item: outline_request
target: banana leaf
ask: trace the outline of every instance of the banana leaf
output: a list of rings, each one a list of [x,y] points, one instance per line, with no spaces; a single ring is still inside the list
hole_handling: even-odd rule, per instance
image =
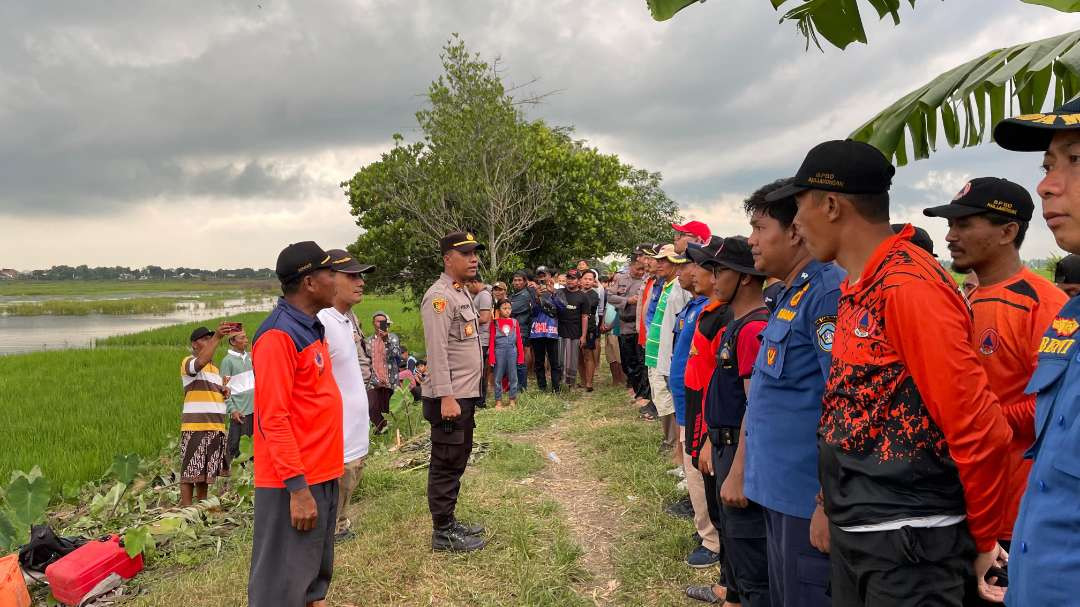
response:
[[[1054,104],[1058,105],[1080,94],[1080,30],[1036,41],[993,50],[946,72],[901,98],[854,131],[851,138],[870,143],[901,166],[908,161],[907,139],[911,140],[911,155],[915,160],[929,157],[936,148],[937,124],[941,125],[949,146],[970,147],[990,140],[994,126],[1004,118],[1019,114],[1029,114],[1041,111],[1052,90]],[[1011,90],[1015,102],[1006,105],[1006,87]]]

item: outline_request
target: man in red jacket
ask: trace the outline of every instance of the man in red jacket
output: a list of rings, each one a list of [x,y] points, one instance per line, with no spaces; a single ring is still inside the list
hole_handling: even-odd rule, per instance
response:
[[[827,538],[816,538],[819,549],[831,551],[833,605],[961,605],[973,564],[980,595],[1000,602],[1005,591],[983,580],[990,566],[1004,556],[997,541],[1007,496],[1003,472],[1008,460],[1010,430],[970,342],[971,317],[954,281],[933,257],[910,241],[913,231],[909,225],[894,235],[889,223],[889,189],[895,169],[878,150],[865,143],[849,140],[823,142],[809,152],[792,183],[769,196],[797,196],[798,210],[794,223],[812,255],[822,262],[834,261],[849,273],[841,287],[829,380],[824,395],[819,437],[819,470],[824,508],[830,523]]]
[[[343,472],[343,403],[333,375],[323,326],[315,314],[332,304],[336,290],[329,255],[311,240],[287,246],[278,257],[276,271],[284,295],[255,334],[253,353],[255,380],[255,431],[253,436],[255,485],[254,535],[248,597],[250,607],[294,607],[323,605],[333,572],[334,540],[339,478]]]

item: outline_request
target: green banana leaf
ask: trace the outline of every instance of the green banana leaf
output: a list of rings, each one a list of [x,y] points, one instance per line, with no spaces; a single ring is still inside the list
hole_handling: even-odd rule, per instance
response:
[[[799,4],[780,16],[780,22],[795,21],[797,30],[805,37],[808,48],[811,42],[820,48],[820,38],[843,50],[853,42],[867,43],[867,39],[859,6],[860,1],[870,4],[880,20],[890,16],[895,26],[901,21],[899,11],[903,0],[801,0],[768,0],[775,10],[784,5]],[[653,18],[658,21],[668,20],[680,11],[700,0],[646,0]],[[1044,6],[1064,12],[1080,12],[1080,0],[1020,0],[1026,3]],[[907,0],[913,10],[916,0]]]
[[[906,95],[854,131],[850,138],[871,143],[899,166],[909,162],[907,139],[911,142],[910,159],[927,158],[936,148],[939,123],[949,146],[973,146],[990,140],[994,125],[1006,117],[1040,112],[1052,89],[1054,107],[1080,95],[1080,30],[1036,41],[994,50],[948,71]]]

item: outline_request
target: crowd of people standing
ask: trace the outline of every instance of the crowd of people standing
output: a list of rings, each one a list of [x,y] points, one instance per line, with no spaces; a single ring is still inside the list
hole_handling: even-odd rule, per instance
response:
[[[946,221],[953,270],[974,277],[960,286],[935,255],[926,231],[888,223],[893,166],[878,150],[861,142],[836,140],[811,148],[795,176],[765,184],[744,201],[749,237],[716,235],[701,221],[673,224],[672,243],[640,243],[624,269],[608,277],[581,260],[561,273],[542,266],[486,287],[477,277],[479,242],[468,232],[449,233],[439,242],[444,271],[421,302],[428,370],[419,380],[424,417],[432,426],[428,494],[434,550],[469,553],[487,545],[484,527],[457,520],[455,510],[472,443],[476,409],[485,406],[489,384],[498,408],[528,387],[530,364],[537,390],[593,389],[603,348],[612,373],[643,420],[658,422],[657,440],[684,480],[699,545],[685,557],[689,567],[721,568],[716,584],[687,588],[688,597],[711,603],[785,606],[974,605],[1004,601],[1013,606],[1074,604],[1071,582],[1080,578],[1080,358],[1073,351],[1080,320],[1080,261],[1071,255],[1056,266],[1055,284],[1024,266],[1019,253],[1036,206],[1025,189],[1005,179],[985,176],[960,185],[956,198],[923,213]],[[334,537],[367,449],[368,399],[394,377],[401,343],[391,338],[389,316],[376,313],[374,342],[364,338],[350,310],[362,294],[364,267],[344,251],[324,251],[311,241],[287,246],[276,264],[284,296],[256,334],[251,358],[254,374],[255,531],[248,599],[252,605],[321,605],[332,575]],[[186,499],[202,495],[224,460],[226,413],[245,428],[246,404],[225,405],[227,384],[208,354],[226,336],[240,363],[248,356],[235,326],[192,334],[192,354],[182,362],[185,396],[183,449]],[[995,128],[996,143],[1009,150],[1043,152],[1045,176],[1038,186],[1045,220],[1063,250],[1080,252],[1080,101],[1051,113],[1008,119]]]

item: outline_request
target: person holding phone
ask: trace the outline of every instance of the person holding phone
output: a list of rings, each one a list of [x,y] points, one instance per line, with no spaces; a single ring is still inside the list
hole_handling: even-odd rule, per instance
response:
[[[392,322],[386,312],[378,311],[373,314],[372,320],[375,332],[367,341],[367,351],[370,355],[371,367],[367,392],[369,404],[370,419],[375,428],[375,432],[380,434],[387,431],[388,425],[385,416],[389,412],[390,400],[398,383],[398,371],[401,360],[401,342],[398,335],[389,331]]]

